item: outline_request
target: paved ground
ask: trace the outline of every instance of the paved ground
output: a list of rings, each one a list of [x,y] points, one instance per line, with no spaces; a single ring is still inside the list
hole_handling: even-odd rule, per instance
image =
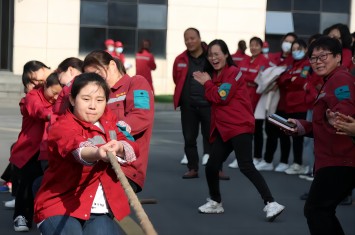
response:
[[[303,209],[304,201],[299,200],[299,196],[309,188],[310,183],[297,177],[273,172],[262,172],[276,199],[287,207],[285,211],[274,223],[265,222],[262,200],[250,182],[237,170],[224,167],[227,174],[231,176],[231,180],[221,182],[221,188],[225,213],[220,215],[206,215],[197,213],[197,208],[204,203],[208,194],[203,165],[200,170],[200,179],[184,180],[180,178],[187,168],[179,163],[183,154],[183,143],[180,125],[179,112],[168,110],[164,107],[158,106],[156,116],[151,145],[151,151],[145,188],[143,192],[138,194],[139,198],[154,198],[158,200],[158,204],[152,205],[142,205],[159,234],[164,235],[230,235],[234,234],[247,235],[302,235],[309,234],[305,218],[303,216]],[[1,112],[0,117],[0,173],[6,167],[10,144],[16,140],[21,122],[18,112],[17,107],[2,108],[0,103]],[[347,235],[355,235],[355,205],[338,207],[337,214]],[[0,204],[0,234],[8,235],[17,234],[12,228],[12,211],[6,209]],[[11,199],[9,194],[0,194],[0,201]],[[35,228],[26,234],[40,234]],[[227,161],[225,165],[232,161],[233,155]],[[278,153],[275,158],[279,158]]]

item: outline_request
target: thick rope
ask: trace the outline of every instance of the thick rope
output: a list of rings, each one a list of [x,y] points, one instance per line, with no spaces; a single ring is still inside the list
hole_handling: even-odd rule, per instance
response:
[[[131,187],[119,164],[118,165],[117,159],[111,152],[107,152],[107,156],[109,159],[113,169],[125,192],[128,198],[130,205],[133,209],[139,221],[140,225],[142,229],[146,235],[157,235],[157,233],[154,228],[143,208],[135,193]]]

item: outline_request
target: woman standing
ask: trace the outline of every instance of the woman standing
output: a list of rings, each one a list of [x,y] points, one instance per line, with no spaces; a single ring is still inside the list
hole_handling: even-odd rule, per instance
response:
[[[355,187],[355,146],[351,137],[344,135],[338,135],[337,130],[333,125],[336,117],[335,113],[341,113],[355,118],[355,90],[354,79],[345,67],[341,66],[342,54],[342,47],[338,40],[326,36],[318,39],[311,44],[307,54],[313,70],[318,75],[323,77],[324,83],[318,95],[313,107],[313,119],[311,123],[304,120],[288,119],[292,122],[297,123],[296,133],[299,135],[309,134],[313,134],[314,139],[315,163],[315,171],[314,179],[310,188],[308,198],[305,204],[304,211],[311,235],[343,235],[344,232],[339,221],[336,216],[336,209],[338,205]]]
[[[43,235],[60,234],[101,234],[105,235],[120,234],[119,226],[112,218],[121,219],[129,214],[129,205],[123,189],[106,155],[107,151],[116,155],[119,161],[129,164],[136,159],[137,144],[127,140],[123,134],[118,131],[114,121],[115,117],[105,110],[110,91],[105,81],[99,75],[92,73],[79,75],[72,85],[70,100],[71,108],[52,125],[48,133],[49,165],[44,175],[42,183],[35,200],[35,214],[34,219]]]
[[[212,80],[208,72],[195,72],[194,77],[205,89],[205,96],[208,101],[212,103],[210,139],[212,143],[212,152],[206,167],[206,175],[210,197],[205,204],[197,209],[202,213],[223,213],[222,200],[220,192],[218,172],[219,172],[219,167],[234,149],[241,172],[254,184],[264,201],[265,205],[266,218],[271,222],[283,211],[285,207],[275,202],[267,185],[264,179],[256,169],[252,161],[252,141],[255,121],[254,118],[252,108],[245,81],[242,76],[242,72],[235,66],[227,46],[224,41],[218,39],[211,42],[208,47],[208,59],[211,66]]]

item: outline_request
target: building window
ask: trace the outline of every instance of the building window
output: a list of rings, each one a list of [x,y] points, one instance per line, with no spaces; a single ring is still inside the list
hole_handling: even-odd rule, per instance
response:
[[[79,54],[84,55],[93,50],[100,49],[105,49],[104,42],[108,37],[116,41],[121,41],[124,45],[124,52],[126,56],[134,56],[138,50],[142,39],[147,39],[151,41],[151,51],[157,57],[166,58],[166,41],[167,19],[167,0],[81,0],[80,23],[80,37]]]

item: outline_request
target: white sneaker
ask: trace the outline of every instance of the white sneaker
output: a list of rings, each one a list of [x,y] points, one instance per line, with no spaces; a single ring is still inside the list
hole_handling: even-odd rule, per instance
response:
[[[253,158],[253,162],[254,166],[258,165],[262,160],[257,158]]]
[[[235,159],[227,166],[230,168],[238,168],[238,163],[236,159]]]
[[[13,200],[8,201],[7,200],[4,204],[5,207],[10,208],[14,208],[15,206],[15,199],[11,199]]]
[[[24,216],[19,215],[19,216],[16,217],[14,221],[14,230],[17,232],[25,232],[29,231],[29,227],[27,225],[27,221]]]
[[[297,163],[293,163],[285,172],[287,174],[293,175],[298,174],[307,174],[309,170],[309,168],[307,165],[306,167],[298,164]]]
[[[266,217],[269,222],[275,221],[274,220],[275,218],[282,213],[282,212],[285,208],[285,206],[281,205],[276,202],[268,202],[266,206],[264,207],[263,211],[266,212]]]
[[[201,213],[212,214],[216,214],[223,213],[224,211],[223,206],[222,208],[222,203],[219,203],[210,199],[211,198],[207,198],[207,203],[206,203],[198,208],[199,212]]]
[[[274,168],[272,163],[268,163],[265,161],[263,159],[260,163],[255,166],[256,169],[260,171],[272,171]]]
[[[183,165],[184,165],[188,164],[188,160],[186,154],[184,154],[184,156],[181,161],[180,163]]]
[[[282,163],[280,162],[275,169],[276,172],[285,172],[289,167],[289,165],[284,163]]]
[[[207,163],[209,158],[209,154],[204,154],[202,160],[202,165],[206,165]]]

